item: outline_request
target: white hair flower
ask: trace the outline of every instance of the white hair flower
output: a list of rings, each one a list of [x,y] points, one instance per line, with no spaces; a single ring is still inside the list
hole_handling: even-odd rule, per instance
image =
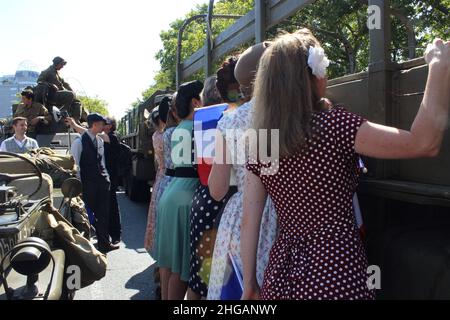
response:
[[[323,48],[319,47],[318,48],[311,46],[309,49],[308,64],[309,66],[312,70],[312,74],[316,76],[317,78],[322,79],[326,77],[326,73],[327,69],[330,64],[330,62],[325,53]]]

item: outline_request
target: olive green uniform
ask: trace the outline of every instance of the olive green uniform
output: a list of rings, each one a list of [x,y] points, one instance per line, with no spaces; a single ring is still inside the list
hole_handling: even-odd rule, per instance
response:
[[[38,79],[38,83],[46,83],[51,85],[49,97],[49,102],[59,107],[63,107],[69,114],[72,117],[77,120],[81,118],[81,104],[76,98],[76,96],[69,84],[60,76],[58,70],[52,65],[47,69],[42,72]],[[59,89],[57,90],[52,86],[55,86]]]
[[[42,116],[49,122],[53,121],[52,120],[52,116],[48,111],[43,105],[39,103],[34,102],[30,105],[26,105],[22,103],[18,105],[15,114],[14,112],[14,117],[22,117],[27,119],[28,125],[28,132],[33,134],[36,130],[36,126],[31,126],[31,121],[36,118]]]

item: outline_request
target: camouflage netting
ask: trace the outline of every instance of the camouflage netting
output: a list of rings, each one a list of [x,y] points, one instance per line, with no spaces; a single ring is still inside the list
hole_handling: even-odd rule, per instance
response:
[[[64,169],[58,165],[55,161],[50,158],[45,158],[41,159],[36,159],[35,162],[36,166],[40,169],[42,173],[46,173],[52,178],[53,182],[55,188],[60,188],[65,180],[66,180],[74,176],[73,175],[72,172]]]
[[[73,170],[74,166],[74,162],[73,157],[69,156],[58,155],[52,150],[48,148],[39,148],[41,149],[30,151],[28,155],[42,172],[47,174],[52,177],[53,181],[54,188],[60,188],[63,182],[69,178],[73,177],[74,173]]]

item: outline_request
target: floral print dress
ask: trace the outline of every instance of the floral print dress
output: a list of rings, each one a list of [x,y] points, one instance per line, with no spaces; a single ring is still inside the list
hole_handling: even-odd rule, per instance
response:
[[[163,135],[163,141],[164,161],[164,165],[165,169],[174,169],[174,167],[171,156],[171,150],[172,152],[171,144],[171,140],[172,134],[176,128],[177,127],[172,127],[167,129],[166,129]],[[174,177],[170,176],[164,175],[160,183],[160,185],[157,191],[156,199],[156,203],[158,203],[161,197],[173,178]]]
[[[246,172],[245,163],[240,163],[233,165],[233,170],[236,177],[238,192],[233,195],[227,203],[221,218],[214,249],[213,260],[209,284],[208,296],[208,300],[220,300],[224,284],[228,281],[228,273],[230,261],[227,256],[231,254],[242,274],[243,269],[240,251],[240,238],[243,210],[243,191]],[[257,255],[257,275],[258,283],[262,286],[264,274],[269,258],[269,253],[277,235],[277,218],[275,210],[270,198],[267,203],[262,217],[260,237]],[[250,127],[252,104],[251,102],[243,105],[233,111],[227,112],[219,122],[218,127],[225,139],[228,147],[236,145],[239,134],[235,135],[228,135],[227,130],[234,129],[238,129],[244,132]]]
[[[155,238],[156,211],[157,205],[157,195],[159,191],[163,177],[165,176],[164,149],[163,132],[157,131],[153,134],[152,138],[155,155],[155,160],[158,167],[152,192],[151,201],[149,206],[147,224],[146,233],[144,242],[144,246],[147,251],[152,251],[154,246]]]
[[[156,255],[156,250],[157,246],[156,242],[158,231],[157,217],[158,215],[157,207],[160,200],[164,192],[167,188],[173,178],[172,176],[168,176],[164,174],[159,184],[159,187],[156,191],[155,205],[156,210],[155,212],[154,237],[154,241],[153,250]],[[176,127],[172,127],[165,130],[163,134],[163,143],[164,165],[165,169],[173,169],[174,167],[171,156],[171,140],[172,134]]]

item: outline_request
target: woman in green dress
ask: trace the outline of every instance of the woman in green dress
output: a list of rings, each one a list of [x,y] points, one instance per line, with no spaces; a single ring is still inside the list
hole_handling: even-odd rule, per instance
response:
[[[192,164],[192,138],[194,109],[201,105],[200,93],[203,89],[203,84],[199,81],[193,81],[180,86],[175,102],[175,110],[181,121],[172,134],[172,160],[175,171],[175,176],[163,194],[158,204],[158,224],[159,228],[157,236],[157,263],[160,269],[161,293],[162,300],[183,300],[187,291],[190,272],[190,237],[189,220],[193,195],[199,183],[198,175]]]

